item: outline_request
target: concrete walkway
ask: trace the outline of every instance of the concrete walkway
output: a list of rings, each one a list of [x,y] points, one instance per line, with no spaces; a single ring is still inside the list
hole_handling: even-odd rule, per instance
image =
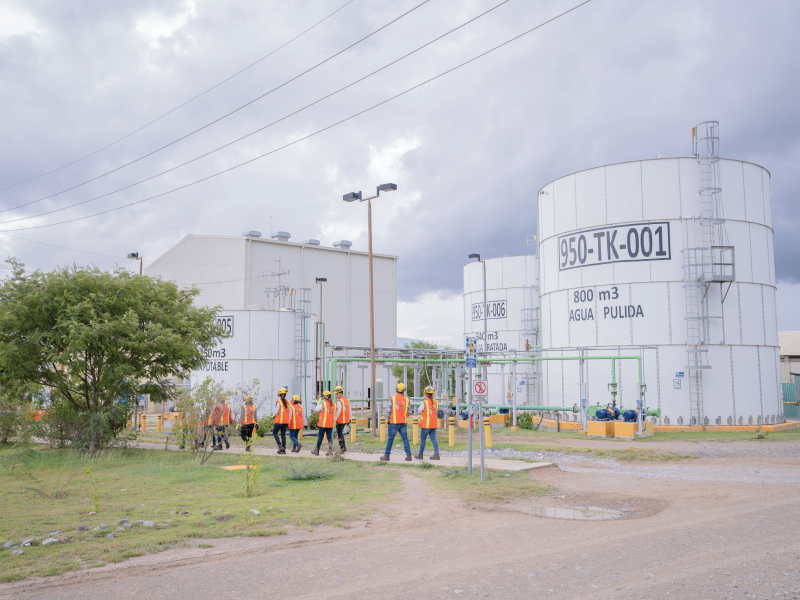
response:
[[[536,462],[531,462],[497,459],[485,459],[485,467],[492,470],[505,471],[528,471],[550,466],[554,463]],[[326,458],[322,450],[319,456],[314,456],[308,450],[303,450],[299,453],[294,453],[287,451],[287,455],[278,455],[275,448],[256,447],[254,451],[257,455],[270,456],[281,459],[296,457],[322,459]],[[425,461],[439,467],[466,466],[467,458],[455,457],[443,457],[438,461],[429,461],[427,453]],[[345,459],[364,462],[379,462],[379,455],[354,452],[348,452],[343,455]],[[415,459],[410,463],[405,462],[405,456],[402,452],[391,455],[391,463],[398,464],[417,464],[423,462]],[[141,443],[136,447],[144,449],[164,450],[164,444]],[[222,454],[238,455],[240,449],[232,448],[230,450],[216,451]],[[473,468],[480,469],[480,459],[476,457],[473,461]],[[166,450],[178,451],[177,445],[169,445]]]

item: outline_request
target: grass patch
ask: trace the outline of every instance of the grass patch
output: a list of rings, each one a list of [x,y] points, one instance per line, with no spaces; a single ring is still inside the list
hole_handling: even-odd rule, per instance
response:
[[[333,473],[330,469],[321,467],[316,461],[304,461],[300,463],[291,462],[287,469],[287,478],[296,481],[311,480],[326,479],[331,477]]]
[[[312,528],[322,524],[347,523],[379,510],[401,487],[397,471],[373,469],[356,461],[323,462],[329,477],[289,478],[285,460],[265,455],[258,490],[260,496],[245,499],[237,473],[218,468],[238,463],[238,454],[215,453],[204,465],[189,460],[186,453],[145,450],[114,451],[91,458],[60,450],[31,450],[23,452],[0,446],[0,543],[46,536],[59,529],[70,541],[45,546],[30,545],[21,556],[10,556],[10,550],[0,551],[0,581],[9,582],[36,576],[58,575],[70,570],[92,568],[147,553],[151,553],[219,537],[284,535],[289,526]],[[26,472],[11,467],[21,462],[50,491],[78,467],[91,468],[95,483],[83,471],[71,480],[66,497],[54,498],[29,490],[32,481]],[[110,540],[105,537],[124,519],[160,522],[173,521],[168,527],[144,527],[137,524]],[[300,472],[312,473],[322,461],[296,458],[291,465]],[[94,495],[99,495],[100,512],[90,517],[95,507]],[[93,530],[103,522],[110,527],[102,532]],[[250,514],[251,507],[261,512],[260,517]]]
[[[544,495],[557,489],[553,486],[541,484],[527,471],[507,472],[486,470],[486,481],[481,484],[480,468],[473,468],[473,474],[469,476],[467,466],[458,466],[424,471],[415,469],[411,471],[424,478],[432,487],[441,491],[446,495],[470,502],[493,502]]]

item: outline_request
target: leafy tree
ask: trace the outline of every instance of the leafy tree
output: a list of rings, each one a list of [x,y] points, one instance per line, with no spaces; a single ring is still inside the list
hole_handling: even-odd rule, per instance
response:
[[[5,444],[10,442],[23,443],[28,441],[36,425],[35,419],[38,415],[35,410],[34,398],[39,391],[38,386],[32,385],[22,385],[10,386],[0,387],[0,444]]]
[[[433,370],[431,365],[427,366],[420,369],[420,385],[421,389],[419,395],[414,388],[414,378],[412,364],[407,362],[407,375],[408,381],[403,381],[404,365],[399,364],[392,367],[392,375],[400,382],[406,383],[408,397],[417,397],[421,396],[421,391],[432,384]],[[430,350],[435,350],[438,348],[437,344],[422,340],[404,344],[404,348]],[[431,358],[440,358],[440,356],[430,355]],[[393,394],[393,389],[388,392]]]
[[[196,288],[181,289],[176,284],[152,277],[135,275],[120,268],[111,273],[88,267],[62,267],[49,272],[37,271],[26,274],[21,263],[10,258],[13,274],[0,283],[0,386],[34,384],[47,387],[77,415],[78,429],[71,444],[95,452],[124,430],[133,398],[147,394],[156,402],[169,398],[175,392],[166,377],[172,375],[186,377],[206,361],[206,356],[226,333],[213,319],[217,309],[194,306],[193,300],[200,293]]]

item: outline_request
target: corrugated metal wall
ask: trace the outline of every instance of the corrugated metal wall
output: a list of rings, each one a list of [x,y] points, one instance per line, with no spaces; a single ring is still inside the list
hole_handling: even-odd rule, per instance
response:
[[[267,239],[221,236],[187,236],[145,269],[148,274],[161,276],[182,285],[195,284],[202,290],[198,302],[208,306],[220,305],[227,310],[245,310],[251,305],[259,305],[270,310],[276,302],[266,291],[279,285],[278,271],[290,271],[280,277],[280,285],[310,288],[312,300],[309,312],[320,315],[320,289],[314,278],[325,277],[328,281],[324,283],[322,317],[327,329],[327,341],[335,345],[369,346],[368,257],[366,253],[353,252],[327,247],[280,242]],[[396,347],[397,316],[396,257],[374,255],[375,329],[376,347]]]

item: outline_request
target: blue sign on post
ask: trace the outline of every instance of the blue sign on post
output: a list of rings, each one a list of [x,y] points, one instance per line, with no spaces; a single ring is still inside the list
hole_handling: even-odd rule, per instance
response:
[[[468,336],[467,335],[465,343],[465,355],[466,365],[467,369],[477,369],[477,338]]]

